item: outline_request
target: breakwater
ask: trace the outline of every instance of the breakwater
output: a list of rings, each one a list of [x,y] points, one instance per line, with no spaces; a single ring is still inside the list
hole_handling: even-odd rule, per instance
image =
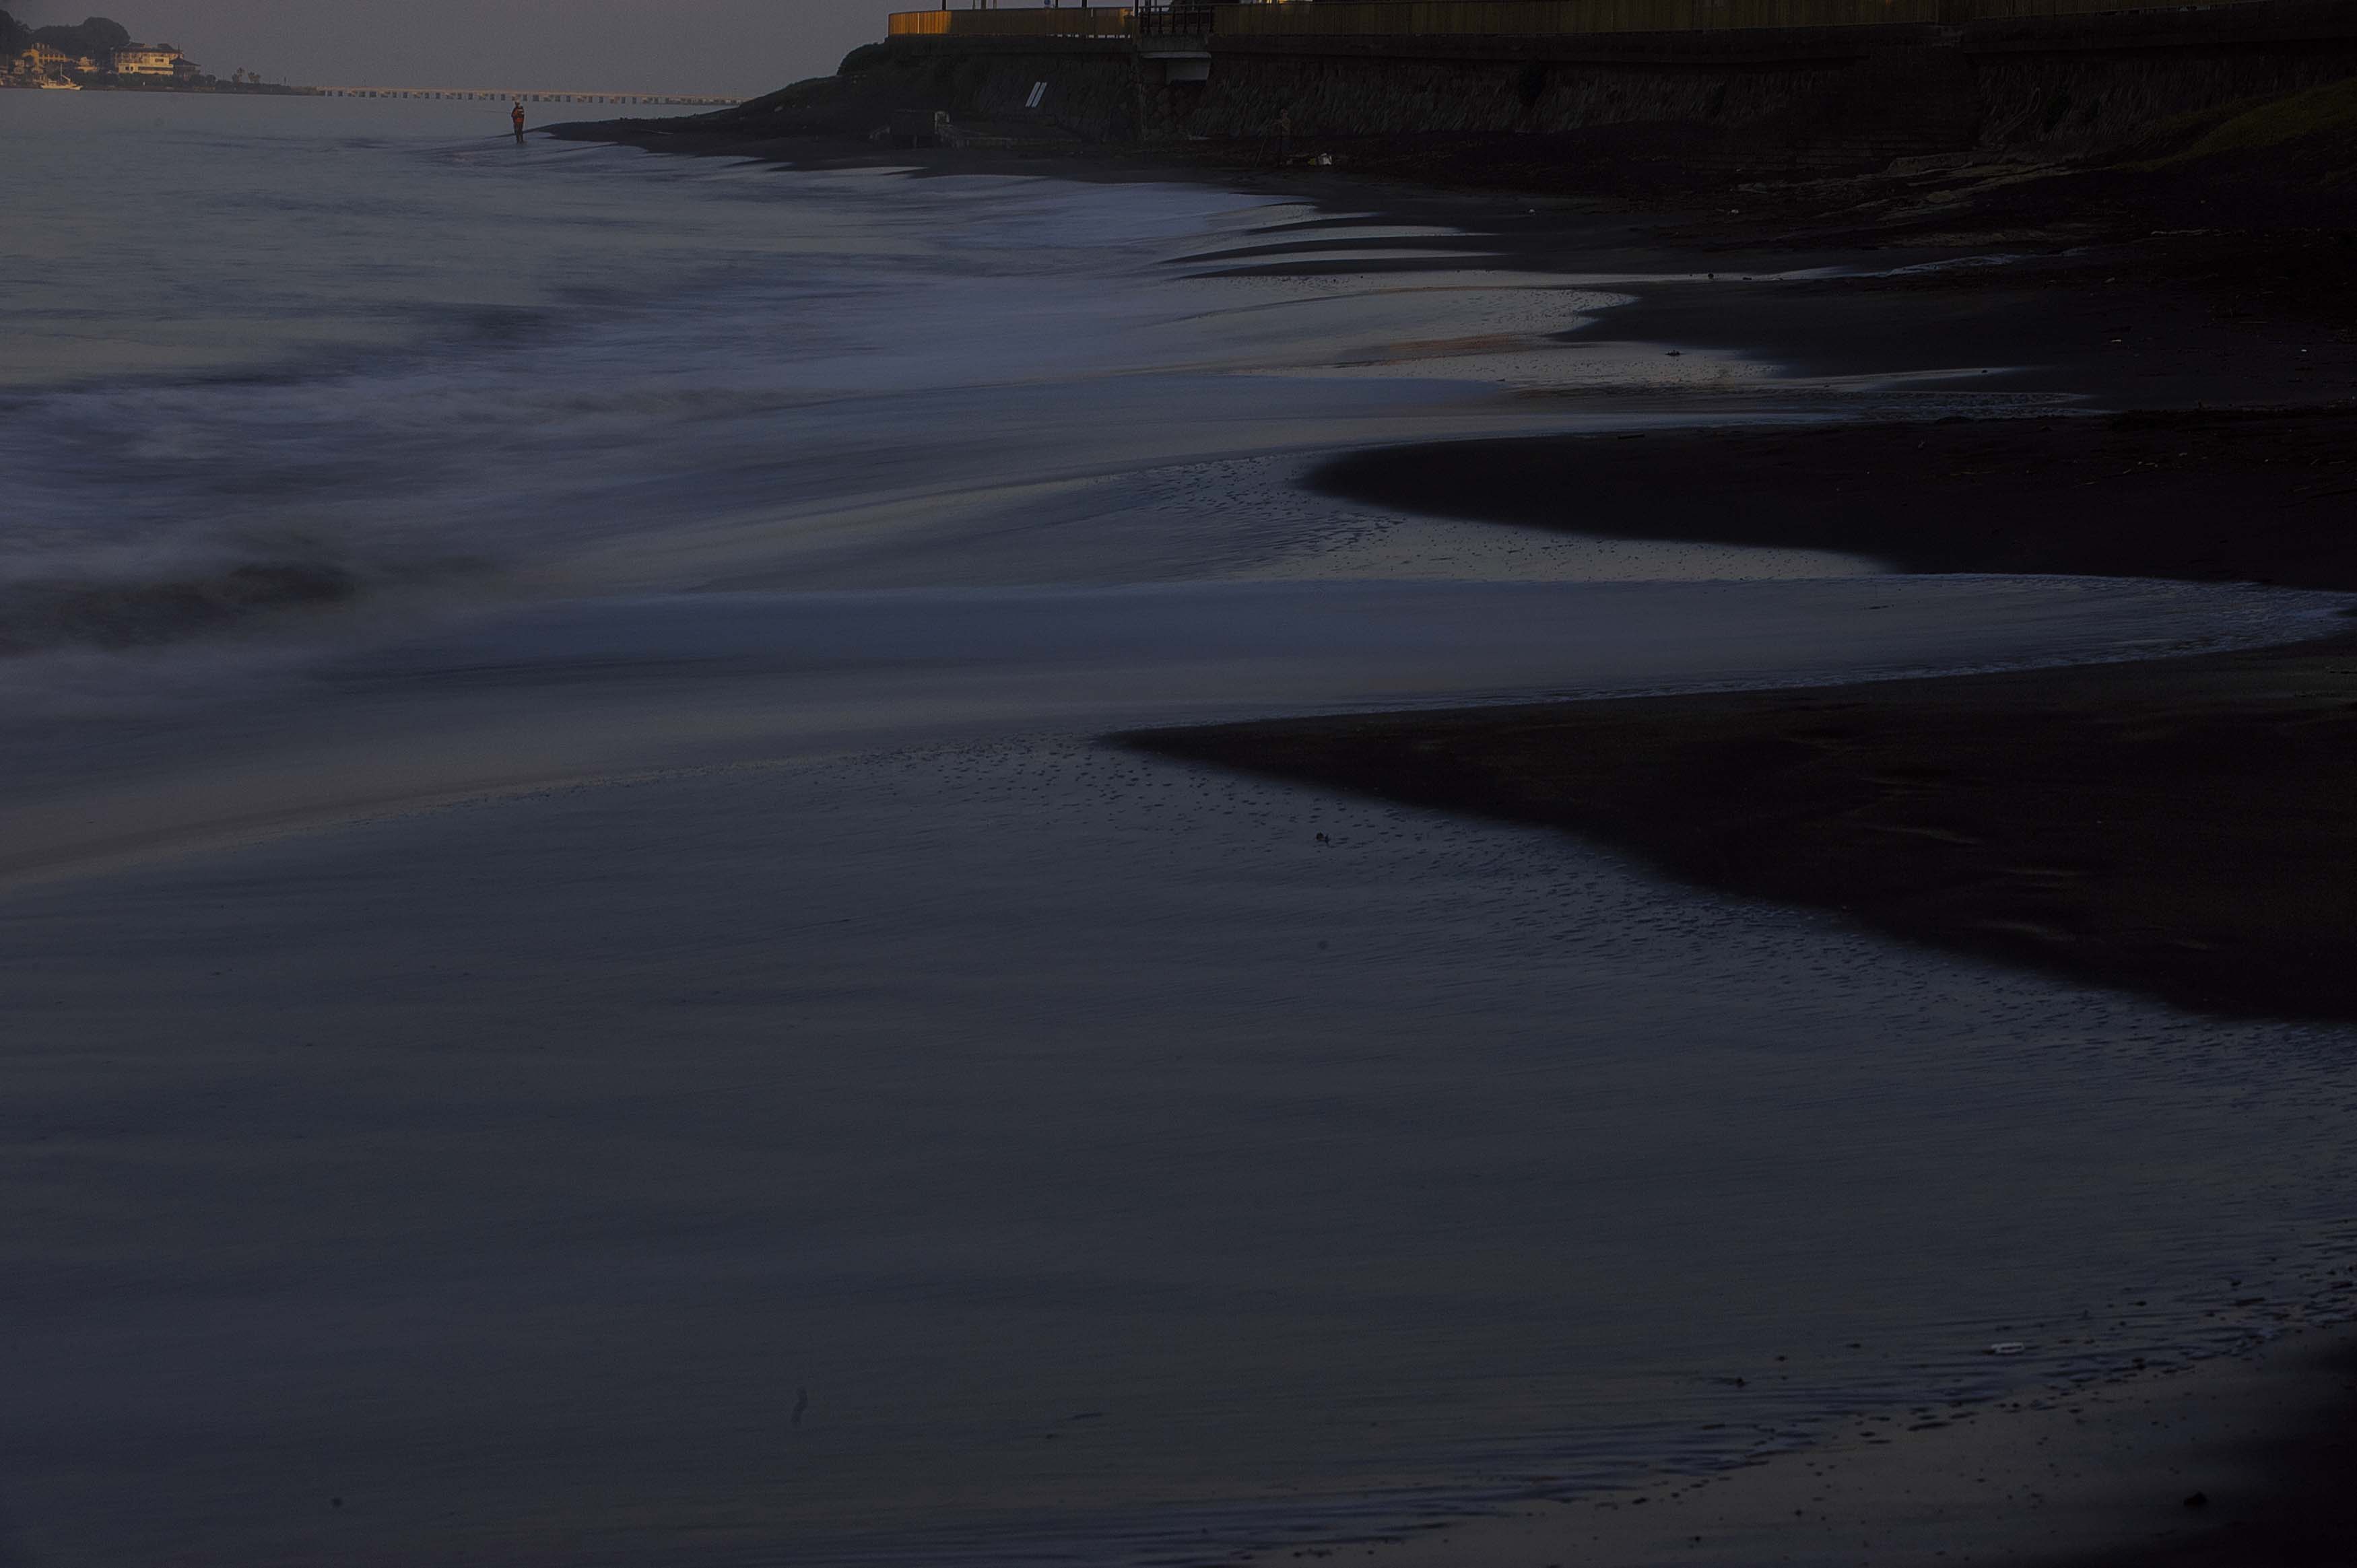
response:
[[[1845,21],[1808,26],[1641,26],[1651,17],[1708,16],[1708,0],[1627,7],[1631,25],[1620,30],[1535,31],[1541,5],[1318,4],[1218,7],[1207,31],[1137,30],[1126,13],[1026,12],[909,13],[900,33],[848,59],[834,105],[855,125],[860,113],[938,110],[1015,134],[1096,142],[1272,138],[1286,125],[1296,139],[1614,131],[1699,162],[1866,167],[1898,157],[2016,146],[2097,147],[2133,139],[2176,118],[2357,74],[2357,9],[2330,0],[2260,0],[2201,7],[2105,12],[1977,5],[1935,0],[1859,14],[1961,16],[1964,20]],[[1455,10],[1522,16],[1523,32],[1364,31],[1374,13],[1448,16]]]

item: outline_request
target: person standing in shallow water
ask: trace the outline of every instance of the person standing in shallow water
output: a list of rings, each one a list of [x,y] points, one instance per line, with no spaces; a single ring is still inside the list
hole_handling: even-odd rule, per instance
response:
[[[524,139],[525,113],[520,100],[512,107],[511,116],[515,139],[518,145],[522,145]]]

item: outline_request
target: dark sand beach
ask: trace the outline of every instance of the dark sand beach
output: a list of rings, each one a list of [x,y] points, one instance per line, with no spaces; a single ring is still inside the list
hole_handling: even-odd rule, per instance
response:
[[[1698,886],[1822,909],[1895,938],[2032,967],[2217,1015],[2357,1021],[2357,636],[2240,653],[1837,687],[1334,717],[1128,735],[1125,745],[1329,787],[1564,829]],[[1331,462],[1315,480],[1330,493],[1518,526],[1854,551],[1911,572],[2057,572],[2354,588],[2347,410],[2312,407],[1464,444],[1363,454]],[[1664,1493],[1665,1514],[1552,1511],[1401,1550],[1398,1563],[1480,1564],[1685,1560],[1714,1562],[1906,1560],[2241,1564],[2341,1563],[2357,1533],[2344,1482],[2356,1411],[2345,1329],[2169,1380],[2138,1380],[2100,1393],[2108,1414],[2079,1414],[2085,1391],[2051,1391],[2043,1411],[1990,1415],[1977,1438],[1922,1431],[1887,1448],[1842,1443],[1700,1491]]]
[[[2346,231],[2298,226],[2298,203],[2276,229],[2133,233],[2124,216],[2207,201],[2208,182],[2088,174],[1965,199],[1944,232],[1926,235],[1909,211],[1846,241],[1900,252],[1887,270],[1853,263],[1831,277],[1743,279],[1734,289],[1667,280],[1605,318],[1612,334],[1690,348],[1734,343],[1803,375],[2006,362],[2005,387],[2055,396],[2025,415],[1510,438],[1362,450],[1328,461],[1308,481],[1327,496],[1411,512],[1610,538],[1842,552],[1902,573],[2059,574],[2357,591],[2357,354],[2345,282]],[[2162,995],[2174,1004],[2241,1015],[2357,1019],[2347,948],[2357,832],[2344,808],[2357,776],[2357,646],[2341,639],[2257,652],[1850,687],[1262,724],[1128,737],[1152,748],[1578,832],[1628,849],[1684,880],[1838,910],[1890,933]],[[1766,246],[1832,243],[1825,229],[1730,229],[1724,219],[1656,232],[1689,266],[1719,252],[1767,274]],[[1972,265],[1907,266],[1906,248],[1963,242],[1975,226],[2016,252]],[[2056,194],[2076,181],[2090,200],[2076,209]]]
[[[1415,187],[1272,172],[1268,187],[1460,223],[1484,203],[1487,232],[1523,265],[1569,268],[1564,234],[1577,231],[1585,264],[1660,272],[1604,328],[1673,351],[1733,349],[1804,376],[1867,375],[1909,366],[1930,386],[1998,384],[2036,403],[2019,417],[1485,440],[1360,451],[1326,463],[1310,483],[1328,497],[1415,513],[1621,539],[1844,552],[1904,573],[2063,574],[2357,591],[2357,387],[2341,194],[2293,157],[2255,178],[2247,156],[2186,169],[2007,169],[1746,188],[1743,210],[1563,174],[1556,147],[1442,148],[1355,146],[1361,170]],[[2357,1022],[2357,633],[2280,649],[1859,685],[1292,719],[1125,734],[1123,746],[1386,800],[1564,830],[1697,886],[1823,910],[1899,940],[2016,964],[2223,1017]],[[1397,1565],[1899,1561],[2188,1564],[2340,1563],[2357,1547],[2345,1479],[2357,1406],[2348,1330],[2319,1326],[2255,1354],[2103,1385],[2035,1390],[1996,1410],[1877,1425],[1735,1475],[1369,1544],[1367,1558]],[[1454,184],[1579,191],[1585,206],[1529,210],[1434,189]]]
[[[2342,1561],[2348,1411],[2345,1036],[2357,639],[2313,640],[2357,569],[2339,533],[2356,363],[2323,231],[2189,234],[2168,190],[2021,167],[1813,183],[1736,202],[1666,187],[1503,198],[1541,153],[1436,186],[1428,146],[1327,171],[1257,166],[1244,148],[1126,160],[937,153],[730,134],[586,131],[798,171],[504,144],[354,166],[292,138],[275,169],[362,167],[423,209],[476,193],[458,252],[504,277],[519,210],[566,235],[581,310],[482,311],[480,349],[354,375],[56,400],[55,424],[161,517],[221,504],[175,485],[174,445],[232,424],[241,514],[277,490],[307,540],[326,472],[384,621],[281,668],[260,639],[182,708],[113,661],[124,619],[236,625],[344,607],[339,576],[222,575],[231,592],[62,596],[83,704],[19,713],[7,851],[27,1187],[11,1268],[26,1313],[0,1561],[941,1563],[1359,1559],[1412,1564]],[[488,537],[515,565],[399,618]],[[366,232],[349,245],[360,316],[383,259]],[[254,180],[259,223],[316,174]],[[1648,541],[1613,580],[1592,540]]]
[[[2127,413],[1997,420],[1953,417],[1929,424],[1735,429],[1627,435],[1597,441],[1563,437],[1425,446],[1352,455],[1324,465],[1312,482],[1331,495],[1431,513],[1630,538],[1822,549],[1869,556],[1897,570],[1918,573],[2029,573],[2243,582],[2345,591],[2357,586],[2357,409],[2342,403],[2304,407]]]
[[[1853,686],[1323,718],[1128,735],[1125,745],[1340,789],[1566,830],[1699,886],[1823,909],[1884,935],[2136,992],[2212,1015],[2357,1021],[2357,636],[2253,652]],[[1899,342],[1924,366],[2011,360],[2007,386],[2067,393],[2075,401],[2024,417],[1452,443],[1351,454],[1324,465],[1310,483],[1336,498],[1534,530],[1855,553],[1900,572],[2108,575],[2357,591],[2357,522],[2344,231],[2140,232],[2115,205],[2069,215],[2008,193],[1980,224],[1872,236],[1878,245],[1984,242],[2002,261],[1809,282],[1742,282],[1738,295],[1682,285],[1651,289],[1610,319],[1612,331],[1682,346],[1741,341],[1799,373],[1854,374],[1887,366]],[[2342,1563],[2357,1541],[2344,1481],[2357,1413],[2348,1331],[2335,1328],[2176,1379],[2136,1379],[2096,1393],[2058,1389],[1964,1431],[1862,1432],[1809,1455],[1604,1509],[1553,1509],[1379,1552],[1398,1563],[1951,1561],[2199,1564]],[[1768,222],[1734,231],[1721,216],[1688,232],[1732,270],[1758,268]],[[2139,195],[2193,205],[2187,183],[2143,181]]]
[[[2181,1007],[2239,1015],[2357,1019],[2357,828],[2346,807],[2357,777],[2357,637],[2259,653],[1853,686],[1278,722],[1130,737],[1149,749],[1568,831],[1622,848],[1681,879],[1755,897],[1824,908],[1891,935],[2152,993]]]

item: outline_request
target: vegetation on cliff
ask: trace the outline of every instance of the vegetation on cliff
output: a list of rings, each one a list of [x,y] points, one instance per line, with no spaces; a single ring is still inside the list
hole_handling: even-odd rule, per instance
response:
[[[133,37],[124,26],[105,17],[91,16],[79,24],[45,26],[33,30],[33,40],[56,48],[71,58],[87,58],[103,62],[114,50],[135,47]]]
[[[102,63],[114,50],[135,47],[131,34],[122,24],[102,16],[88,16],[80,24],[31,27],[0,9],[0,56],[16,56],[37,43],[55,48],[70,59],[87,58]]]
[[[2357,76],[2244,108],[2211,125],[2198,140],[2170,161],[2180,162],[2222,155],[2282,150],[2296,153],[2311,172],[2335,183],[2357,172]]]

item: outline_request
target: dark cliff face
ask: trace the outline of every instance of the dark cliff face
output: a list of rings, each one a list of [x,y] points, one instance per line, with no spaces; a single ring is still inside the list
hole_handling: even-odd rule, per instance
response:
[[[1334,150],[1361,166],[1431,182],[1619,194],[1714,188],[1763,178],[1882,171],[1900,160],[1998,149],[2052,156],[2178,157],[2240,111],[2357,77],[2357,16],[2317,0],[2254,0],[2233,6],[1931,27],[1907,25],[1544,38],[1221,36],[1188,40],[1209,76],[1193,81],[1126,38],[899,37],[851,51],[835,75],[796,83],[722,113],[668,123],[664,134],[759,141],[802,136],[867,138],[942,112],[970,130],[1066,145],[1142,143],[1275,156],[1280,125],[1292,150]],[[2357,123],[2348,105],[2311,105],[2201,152],[2244,183],[2327,185],[2354,161],[2329,133]]]
[[[45,26],[33,30],[32,40],[51,46],[72,57],[89,57],[105,64],[104,57],[115,50],[135,47],[131,34],[123,25],[104,17],[91,16],[80,24]]]
[[[1757,166],[1882,168],[1894,159],[1992,146],[2096,153],[2221,112],[2357,76],[2357,18],[2298,0],[2259,0],[2255,4],[2196,13],[2145,13],[1939,28],[1907,26],[1764,29],[1672,35],[1609,34],[1547,38],[1211,38],[1211,78],[1189,102],[1170,103],[1168,134],[1221,137],[1263,136],[1282,114],[1300,135],[1616,135],[1620,156],[1658,140],[1663,156]]]

